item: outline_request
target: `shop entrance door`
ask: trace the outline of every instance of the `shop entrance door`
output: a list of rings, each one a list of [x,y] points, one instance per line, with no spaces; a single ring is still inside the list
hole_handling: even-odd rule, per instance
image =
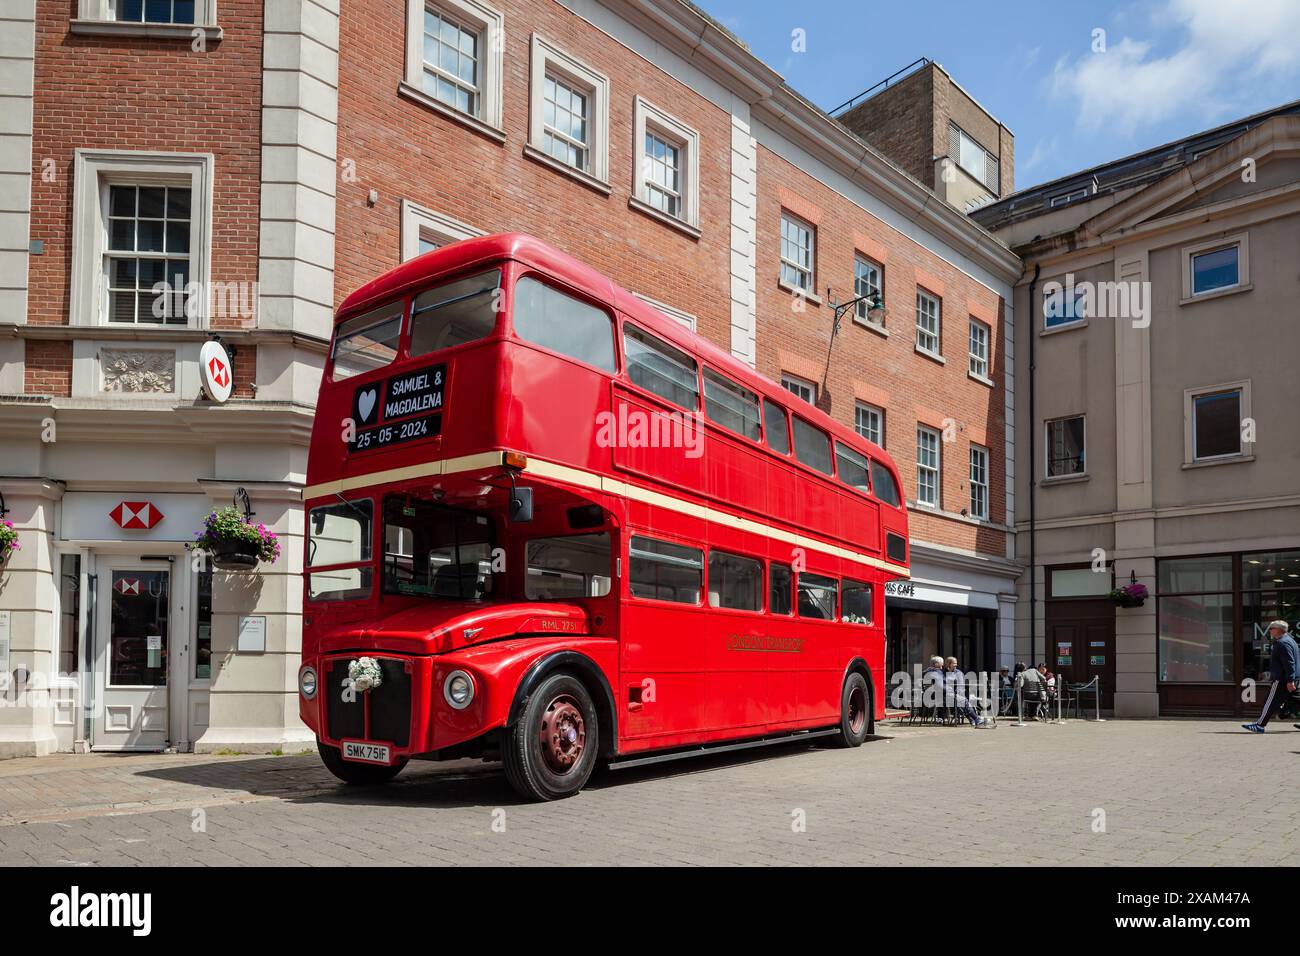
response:
[[[1114,653],[1115,639],[1114,608],[1108,599],[1054,600],[1046,604],[1046,619],[1049,669],[1071,684],[1083,684],[1100,677],[1103,709],[1112,708],[1115,690],[1115,668]]]
[[[94,670],[96,697],[99,702],[92,719],[92,749],[116,751],[159,751],[167,748],[169,736],[168,685],[169,645],[172,606],[170,569],[145,566],[128,560],[109,561],[100,565],[101,591]]]

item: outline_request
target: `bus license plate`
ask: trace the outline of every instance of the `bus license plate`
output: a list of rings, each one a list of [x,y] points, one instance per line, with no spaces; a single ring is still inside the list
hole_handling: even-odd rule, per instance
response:
[[[391,763],[389,747],[384,745],[355,741],[343,741],[342,757],[349,760],[387,765]]]

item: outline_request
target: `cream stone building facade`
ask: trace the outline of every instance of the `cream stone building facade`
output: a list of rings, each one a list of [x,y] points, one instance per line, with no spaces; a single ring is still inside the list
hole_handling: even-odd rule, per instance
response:
[[[1300,342],[1300,102],[1013,195],[972,214],[1023,257],[1026,269],[1015,291],[1021,399],[1016,408],[1017,555],[1034,569],[1021,577],[1015,645],[1019,659],[1036,658],[1080,681],[1097,676],[1117,716],[1258,712],[1251,682],[1267,677],[1269,620],[1300,620],[1300,378],[1294,368]],[[1105,597],[1113,586],[1142,583],[1152,595],[1139,607],[1116,607]],[[1089,308],[1069,287],[1099,293]]]

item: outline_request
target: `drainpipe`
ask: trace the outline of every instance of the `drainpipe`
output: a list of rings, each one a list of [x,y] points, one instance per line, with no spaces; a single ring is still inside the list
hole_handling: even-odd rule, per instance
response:
[[[1029,434],[1029,517],[1030,659],[1026,664],[1032,668],[1036,662],[1036,631],[1037,609],[1036,586],[1036,530],[1037,440],[1035,392],[1036,378],[1036,327],[1034,318],[1036,289],[1042,265],[1036,263],[1029,289],[1028,318],[1029,322],[1028,404]]]

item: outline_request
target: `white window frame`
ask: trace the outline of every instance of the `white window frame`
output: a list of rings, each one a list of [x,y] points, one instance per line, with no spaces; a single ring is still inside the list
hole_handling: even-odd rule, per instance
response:
[[[1182,305],[1249,290],[1252,286],[1249,277],[1249,257],[1248,234],[1244,233],[1220,237],[1181,248],[1182,270]],[[1198,293],[1193,290],[1194,274],[1192,264],[1195,257],[1235,246],[1238,251],[1238,278],[1235,284]]]
[[[1238,452],[1220,455],[1197,457],[1195,443],[1196,434],[1195,423],[1196,398],[1233,391],[1239,392],[1239,417],[1244,420],[1251,417],[1250,380],[1243,380],[1211,386],[1184,389],[1184,467],[1231,463],[1253,459],[1254,443],[1244,441],[1239,429],[1238,436]]]
[[[855,416],[854,427],[856,432],[862,437],[874,443],[879,447],[884,447],[885,435],[885,409],[858,400],[855,404]],[[877,438],[871,438],[869,430],[862,427],[863,416],[875,416]]]
[[[818,393],[818,384],[814,382],[792,374],[783,372],[780,378],[780,383],[783,388],[815,407]],[[812,397],[806,397],[804,393],[806,390]]]
[[[1049,292],[1044,288],[1042,295],[1041,310],[1043,324],[1042,333],[1053,333],[1061,330],[1078,328],[1086,325],[1089,317],[1081,312],[1085,311],[1083,301],[1086,287],[1082,282],[1073,285],[1073,300],[1066,298],[1067,287],[1061,279],[1056,279],[1057,284],[1061,285],[1060,302],[1064,311],[1068,305],[1073,317],[1053,317],[1048,315]]]
[[[876,282],[873,288],[880,296],[883,306],[884,267],[882,264],[860,253],[855,253],[854,260],[854,297],[859,298],[865,294],[860,286],[859,267],[864,266],[876,272]],[[878,330],[884,330],[884,321],[883,316],[878,320],[871,317],[866,301],[859,301],[855,307],[853,317],[855,322]]]
[[[971,442],[969,453],[970,516],[980,520],[989,520],[990,508],[990,492],[989,469],[990,456],[988,448]],[[982,507],[977,508],[976,489],[982,489]]]
[[[484,236],[486,232],[403,198],[401,202],[401,224],[400,229],[401,261],[405,262],[420,254],[419,246],[422,239],[434,242],[440,246],[470,238]]]
[[[1087,432],[1087,426],[1086,415],[1081,414],[1054,417],[1043,422],[1044,453],[1043,470],[1043,483],[1063,482],[1082,479],[1088,477]],[[1083,438],[1082,446],[1083,456],[1083,470],[1079,472],[1057,475],[1052,475],[1050,471],[1052,456],[1051,425],[1068,421],[1078,419],[1082,422]]]
[[[917,471],[916,504],[924,507],[940,509],[942,500],[941,478],[942,472],[942,439],[939,431],[924,425],[917,425],[917,446],[916,461]],[[933,473],[934,500],[928,500],[922,497],[922,473]],[[933,467],[922,463],[923,452],[929,451],[922,443],[922,438],[933,439],[934,463]]]
[[[635,297],[653,308],[659,311],[672,320],[679,323],[693,332],[697,330],[697,316],[637,292],[632,292]]]
[[[778,235],[778,249],[781,268],[778,273],[779,283],[781,287],[808,297],[815,297],[816,279],[816,228],[810,223],[782,208],[780,231]],[[786,257],[784,249],[785,245],[785,233],[787,222],[807,233],[808,266]],[[807,285],[792,284],[784,278],[784,269],[787,265],[798,273],[807,277]]]
[[[937,359],[942,359],[942,298],[931,293],[918,286],[916,292],[915,350],[922,354]],[[928,300],[934,303],[934,330],[927,329],[922,323],[923,316],[928,318],[928,314],[923,311],[923,300]],[[922,335],[932,336],[936,342],[933,349],[922,343]]]
[[[111,185],[163,185],[188,187],[191,191],[190,281],[199,287],[196,314],[183,325],[142,324],[162,337],[169,331],[208,327],[210,314],[210,279],[214,157],[209,153],[159,153],[138,151],[77,149],[74,162],[73,224],[69,324],[83,326],[126,327],[107,321],[107,284],[104,267],[108,238],[105,195]]]
[[[535,32],[531,39],[529,129],[529,139],[524,151],[529,157],[579,180],[605,194],[610,192],[608,158],[610,82],[606,76],[568,54]],[[589,169],[582,170],[560,161],[545,152],[544,102],[546,73],[554,73],[565,82],[579,88],[588,95],[590,104],[588,153]]]
[[[998,158],[954,122],[950,120],[949,125],[950,152],[955,145],[956,155],[950,157],[954,163],[973,179],[995,196],[1000,195],[1000,170]],[[973,170],[962,161],[962,155],[968,145],[971,152],[978,152],[981,163],[980,171]]]
[[[201,31],[206,40],[221,40],[223,31],[217,24],[217,0],[195,0],[194,22],[184,23],[117,20],[116,11],[122,0],[78,0],[76,17],[70,22],[70,31],[77,34],[94,35],[141,36],[156,38],[174,38],[192,40],[196,30]]]
[[[700,137],[697,131],[638,95],[634,100],[633,149],[634,162],[631,207],[679,228],[686,227],[688,231],[697,236],[699,228],[699,147]],[[645,141],[647,133],[654,135],[679,149],[679,189],[681,215],[673,216],[650,203],[646,170]]]
[[[398,90],[402,95],[498,141],[504,141],[505,135],[502,124],[504,23],[504,14],[477,0],[407,0],[405,76]],[[465,27],[478,31],[480,75],[478,84],[479,110],[477,114],[467,113],[425,92],[423,88],[424,62],[424,12],[431,7]]]
[[[991,327],[986,323],[972,316],[969,320],[968,345],[968,374],[976,380],[986,384],[992,384],[989,372],[991,361],[990,343],[991,339]]]

